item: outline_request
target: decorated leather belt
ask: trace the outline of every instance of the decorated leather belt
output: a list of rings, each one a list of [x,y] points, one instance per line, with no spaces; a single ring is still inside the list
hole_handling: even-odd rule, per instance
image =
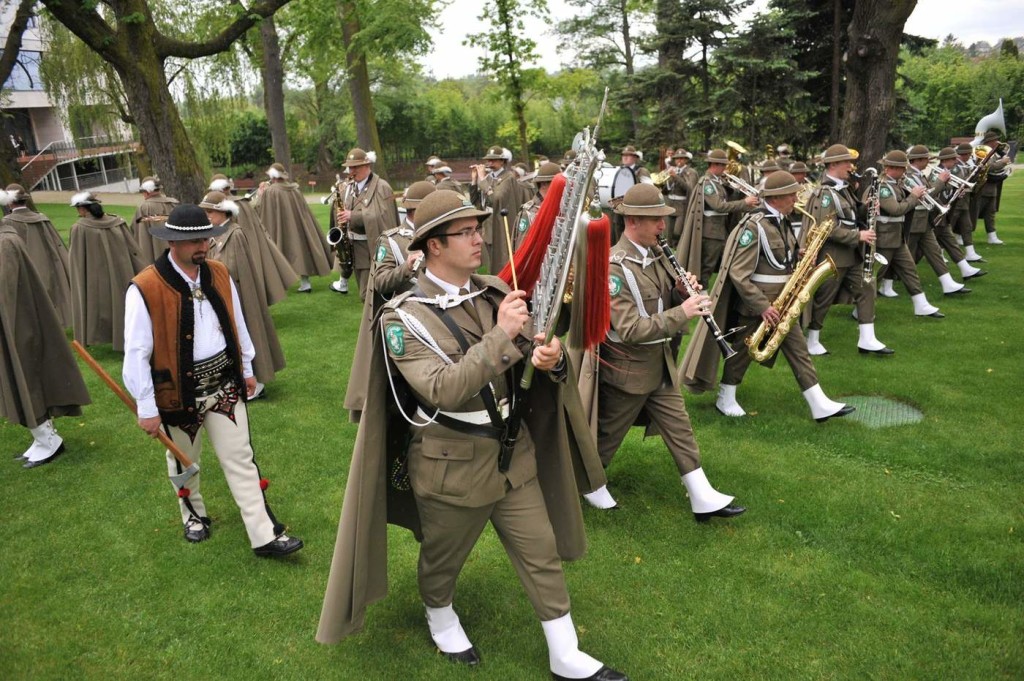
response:
[[[212,357],[194,362],[193,375],[196,385],[196,397],[205,397],[215,393],[232,381],[233,377],[232,371],[233,361],[224,350]]]
[[[614,329],[609,329],[606,336],[607,340],[621,344],[626,344]],[[655,345],[670,342],[667,338],[633,344],[635,345]]]
[[[753,273],[750,278],[752,282],[770,284],[784,284],[789,280],[791,275],[788,274],[780,275],[765,274]]]

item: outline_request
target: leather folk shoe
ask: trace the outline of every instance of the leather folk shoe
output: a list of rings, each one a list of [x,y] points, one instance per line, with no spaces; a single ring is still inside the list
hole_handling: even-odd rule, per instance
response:
[[[984,276],[988,274],[988,271],[984,270],[979,270],[975,273],[970,275],[963,276],[964,280],[976,279]]]
[[[267,544],[253,549],[254,553],[258,556],[263,557],[279,557],[288,555],[302,549],[304,545],[301,539],[294,537],[290,537],[283,534]]]
[[[879,355],[886,356],[894,354],[894,350],[888,347],[884,347],[880,349],[874,350],[867,349],[858,347],[858,352],[862,354],[874,354]]]
[[[945,292],[944,296],[948,297],[952,297],[961,295],[965,295],[971,293],[972,289],[962,286],[961,288],[951,291]],[[976,274],[972,276],[977,276]]]
[[[570,677],[565,677],[552,672],[552,676],[555,681],[630,681],[628,676],[605,665],[592,675],[581,679],[574,679]]]
[[[462,652],[448,653],[439,651],[445,658],[454,663],[470,666],[476,666],[480,664],[481,658],[475,646],[471,646],[470,648]]]
[[[694,517],[697,522],[708,522],[713,517],[717,517],[730,518],[744,513],[747,509],[745,507],[728,505],[725,507],[712,512],[700,513],[694,512]]]

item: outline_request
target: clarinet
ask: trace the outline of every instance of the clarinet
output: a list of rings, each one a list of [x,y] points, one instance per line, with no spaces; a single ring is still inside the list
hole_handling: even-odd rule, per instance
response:
[[[674,269],[679,280],[683,285],[689,298],[700,295],[698,291],[690,284],[687,273],[678,261],[663,235],[659,233],[657,240],[662,253]],[[701,315],[702,319],[707,325],[724,359],[727,360],[737,353],[731,346],[712,315]]]

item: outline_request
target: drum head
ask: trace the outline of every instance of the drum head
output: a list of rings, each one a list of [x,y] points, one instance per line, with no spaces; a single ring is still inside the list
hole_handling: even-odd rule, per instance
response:
[[[613,177],[611,187],[611,199],[617,199],[622,197],[628,189],[637,183],[635,171],[625,165],[618,168]]]

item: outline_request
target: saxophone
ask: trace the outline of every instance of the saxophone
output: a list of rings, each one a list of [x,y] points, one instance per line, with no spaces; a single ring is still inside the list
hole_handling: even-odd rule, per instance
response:
[[[330,228],[327,237],[327,241],[330,247],[336,251],[342,278],[346,279],[352,276],[354,268],[352,239],[349,234],[348,225],[341,217],[343,211],[354,182],[351,178],[343,182],[338,177],[338,181],[332,190],[331,196],[327,197],[326,201],[333,201],[334,215],[334,226]]]
[[[816,290],[825,279],[836,274],[836,267],[831,257],[826,255],[824,261],[815,265],[818,253],[835,227],[834,213],[820,224],[798,204],[795,209],[804,215],[810,222],[805,243],[805,252],[781,292],[772,305],[780,314],[780,322],[773,327],[763,321],[746,341],[749,353],[755,361],[762,363],[774,356],[795,322],[799,319],[803,308],[810,300]]]

